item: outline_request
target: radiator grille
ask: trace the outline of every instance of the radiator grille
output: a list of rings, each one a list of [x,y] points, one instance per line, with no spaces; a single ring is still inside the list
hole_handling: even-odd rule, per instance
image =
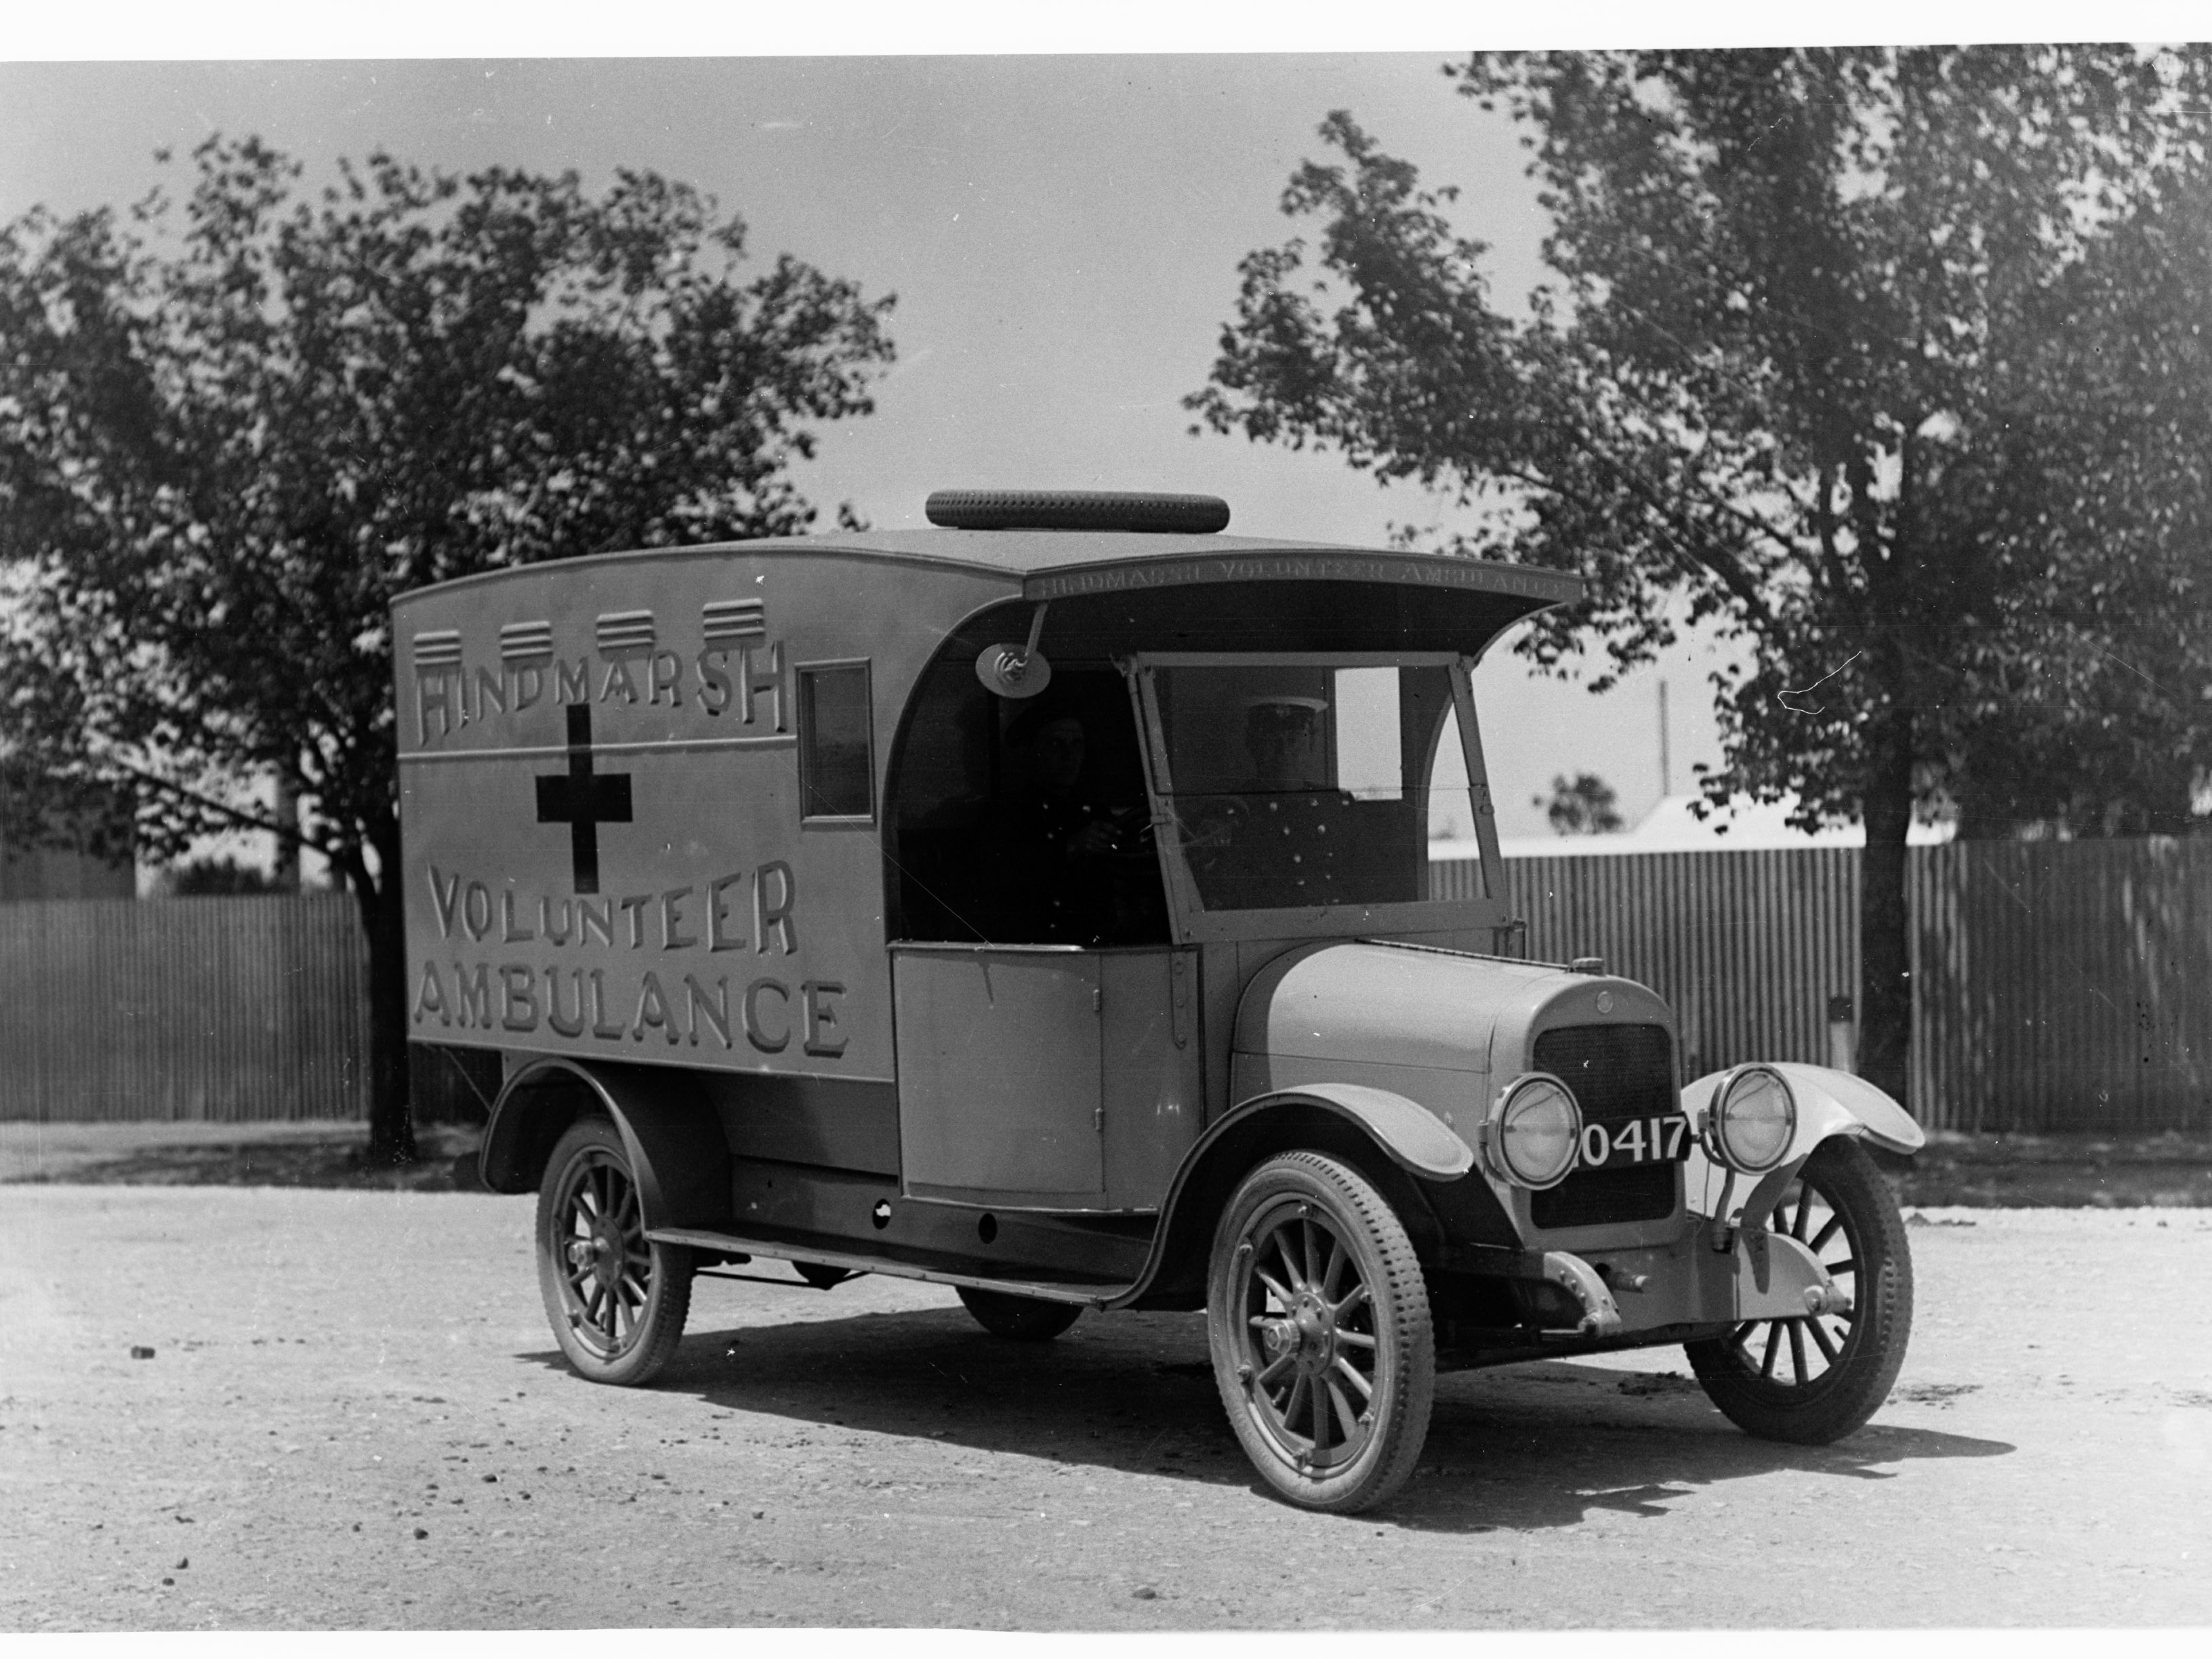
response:
[[[1541,1033],[1534,1044],[1534,1066],[1563,1079],[1577,1098],[1586,1122],[1607,1123],[1677,1112],[1673,1058],[1665,1027],[1653,1024],[1607,1024],[1556,1028]],[[1552,1229],[1664,1218],[1674,1209],[1677,1165],[1668,1163],[1631,1165],[1608,1170],[1577,1172],[1555,1188],[1531,1194],[1531,1218],[1539,1228]]]

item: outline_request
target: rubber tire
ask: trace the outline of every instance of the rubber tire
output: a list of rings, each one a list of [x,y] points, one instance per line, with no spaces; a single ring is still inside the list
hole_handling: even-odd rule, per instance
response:
[[[571,1366],[586,1380],[617,1386],[637,1386],[647,1382],[665,1366],[680,1342],[688,1315],[695,1264],[692,1252],[685,1247],[649,1243],[648,1285],[644,1310],[627,1345],[612,1356],[602,1355],[579,1340],[570,1323],[569,1294],[561,1269],[561,1249],[555,1241],[562,1197],[574,1166],[586,1158],[606,1158],[616,1164],[635,1188],[635,1174],[619,1133],[608,1119],[594,1116],[579,1120],[560,1138],[548,1162],[538,1194],[535,1232],[541,1294],[556,1340]]]
[[[1413,1474],[1424,1447],[1433,1403],[1436,1370],[1432,1322],[1425,1277],[1409,1237],[1389,1205],[1358,1170],[1319,1152],[1298,1152],[1276,1156],[1252,1170],[1236,1190],[1217,1225],[1208,1275],[1207,1328],[1215,1380],[1233,1431],[1258,1474],[1278,1494],[1303,1509],[1344,1515],[1371,1509],[1391,1498]],[[1258,1422],[1238,1368],[1246,1363],[1242,1310],[1233,1307],[1237,1249],[1262,1208],[1285,1197],[1304,1200],[1321,1210],[1348,1247],[1370,1291],[1377,1342],[1376,1427],[1351,1464],[1340,1472],[1319,1477],[1299,1471]]]
[[[970,1315],[989,1334],[1008,1340],[1036,1342],[1053,1340],[1074,1325],[1084,1310],[1081,1304],[1067,1304],[964,1285],[957,1287],[957,1295]]]
[[[1853,1240],[1857,1312],[1836,1364],[1802,1387],[1763,1380],[1739,1348],[1723,1338],[1684,1344],[1686,1355],[1710,1400],[1736,1425],[1756,1437],[1802,1445],[1830,1444],[1863,1426],[1887,1398],[1905,1358],[1912,1319],[1913,1279],[1907,1235],[1893,1195],[1869,1155],[1854,1139],[1837,1137],[1820,1143],[1804,1165],[1800,1176],[1822,1193]]]

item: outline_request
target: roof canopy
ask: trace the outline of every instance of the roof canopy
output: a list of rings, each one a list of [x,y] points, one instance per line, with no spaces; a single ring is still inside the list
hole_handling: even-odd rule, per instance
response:
[[[1570,574],[1495,562],[1278,539],[1220,535],[1081,531],[979,531],[932,529],[825,535],[781,544],[796,550],[860,551],[902,562],[947,564],[1005,573],[1022,580],[1024,598],[1038,600],[1178,586],[1267,580],[1346,580],[1496,593],[1534,601],[1531,609],[1573,601],[1583,595],[1582,581]]]

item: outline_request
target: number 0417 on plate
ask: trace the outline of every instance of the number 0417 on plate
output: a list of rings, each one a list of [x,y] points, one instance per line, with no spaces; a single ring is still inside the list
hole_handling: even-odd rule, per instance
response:
[[[1687,1117],[1678,1113],[1607,1122],[1589,1122],[1583,1128],[1579,1164],[1583,1170],[1600,1170],[1648,1163],[1682,1161],[1687,1157],[1690,1143]]]

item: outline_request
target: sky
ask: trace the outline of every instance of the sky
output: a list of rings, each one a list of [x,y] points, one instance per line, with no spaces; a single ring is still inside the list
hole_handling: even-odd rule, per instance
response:
[[[1449,502],[1402,485],[1385,489],[1334,456],[1193,433],[1181,400],[1203,385],[1237,295],[1238,259],[1297,232],[1277,204],[1299,161],[1324,154],[1316,127],[1340,107],[1434,184],[1458,185],[1457,227],[1488,244],[1493,297],[1514,304],[1540,279],[1544,220],[1510,124],[1455,94],[1433,52],[1363,53],[104,62],[0,63],[0,222],[40,204],[60,213],[137,200],[161,179],[182,179],[190,149],[211,132],[255,133],[320,172],[381,147],[416,163],[463,172],[490,163],[579,174],[603,186],[618,167],[654,170],[699,186],[745,220],[758,266],[787,252],[897,301],[890,325],[899,362],[877,388],[874,416],[820,428],[820,454],[797,476],[819,505],[848,501],[878,527],[918,526],[930,490],[962,486],[1170,489],[1223,495],[1237,532],[1379,546],[1397,524],[1440,531],[1469,521]],[[1606,696],[1540,677],[1509,650],[1492,651],[1477,690],[1502,835],[1540,835],[1553,776],[1591,770],[1613,786],[1632,824],[1661,793],[1660,681],[1668,683],[1671,786],[1687,791],[1692,763],[1719,759],[1706,677],[1718,659],[1710,641],[1692,640]]]

